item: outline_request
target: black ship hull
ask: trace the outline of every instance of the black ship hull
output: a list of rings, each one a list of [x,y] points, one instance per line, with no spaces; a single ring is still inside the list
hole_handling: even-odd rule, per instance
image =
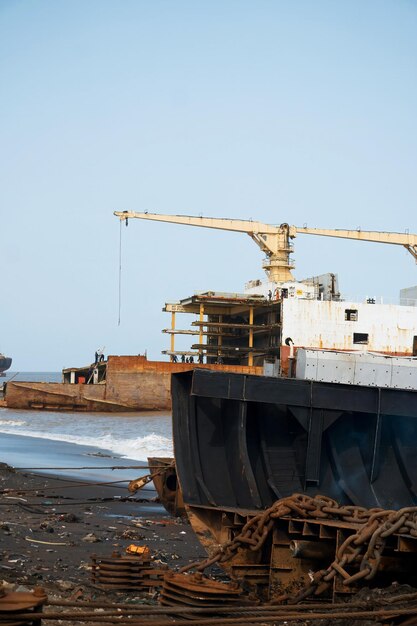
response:
[[[404,522],[416,509],[392,510],[417,505],[417,391],[263,377],[195,370],[189,373],[174,375],[172,383],[174,448],[178,476],[190,524],[210,556],[199,570],[216,561],[236,580],[263,600],[281,602],[283,598],[304,598],[306,593],[321,594],[334,600],[356,590],[361,583],[388,586],[394,581],[416,585],[415,566],[417,542]]]
[[[417,505],[417,391],[355,386],[290,379],[283,379],[195,370],[191,373],[173,375],[172,385],[174,442],[177,471],[185,503],[191,506],[251,511],[267,508],[278,499],[296,493],[327,495],[344,504],[394,509]]]
[[[2,374],[11,367],[12,361],[12,359],[7,357],[0,356],[0,375]]]

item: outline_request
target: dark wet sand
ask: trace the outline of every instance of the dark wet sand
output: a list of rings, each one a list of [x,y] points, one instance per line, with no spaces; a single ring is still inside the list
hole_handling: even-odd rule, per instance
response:
[[[115,549],[122,553],[130,543],[148,546],[157,564],[165,563],[174,570],[205,555],[188,522],[171,517],[160,504],[149,500],[154,496],[154,491],[140,492],[131,499],[128,491],[120,486],[86,485],[73,480],[38,475],[28,472],[13,470],[3,464],[0,468],[0,580],[29,587],[44,586],[48,591],[69,597],[78,587],[82,587],[85,596],[96,599],[110,594],[94,589],[91,585],[90,555],[110,556]],[[92,534],[93,543],[84,539]]]
[[[170,517],[160,504],[147,500],[152,491],[129,499],[127,490],[115,486],[95,485],[84,485],[71,479],[58,479],[52,476],[39,476],[28,472],[16,471],[0,463],[0,580],[10,584],[19,591],[43,586],[50,601],[65,600],[120,603],[157,604],[157,594],[152,591],[105,591],[96,588],[91,582],[90,556],[94,553],[100,556],[109,556],[116,550],[122,554],[130,543],[149,546],[155,565],[165,564],[173,570],[206,556],[187,521]],[[374,594],[409,593],[416,590],[391,587],[385,591],[365,589],[350,598],[355,601],[361,598],[368,604]],[[379,623],[372,620],[357,621],[348,618],[338,620],[339,626],[369,626]],[[69,626],[74,623],[98,624],[90,621],[61,619],[44,622],[53,625]],[[329,620],[314,621],[317,626],[328,626]],[[91,543],[83,539],[92,534],[97,540]],[[58,607],[57,612],[77,610]],[[144,618],[143,624],[153,623]],[[245,619],[241,624],[251,622]]]
[[[122,457],[110,451],[96,447],[43,438],[1,433],[0,438],[0,461],[16,468],[52,468],[35,470],[37,474],[79,479],[92,482],[124,480],[129,481],[147,473],[147,470],[129,469],[132,466],[147,466],[147,460],[138,460]],[[105,470],[106,466],[123,466],[127,469]],[[89,466],[92,469],[80,471],[76,468]],[[62,472],[56,468],[66,468]]]

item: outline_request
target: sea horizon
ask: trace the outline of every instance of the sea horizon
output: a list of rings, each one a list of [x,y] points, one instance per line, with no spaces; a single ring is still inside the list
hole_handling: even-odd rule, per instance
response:
[[[0,377],[0,383],[7,382],[12,379],[16,381],[35,382],[62,382],[62,371],[43,371],[45,370],[34,371],[6,370],[3,376]]]

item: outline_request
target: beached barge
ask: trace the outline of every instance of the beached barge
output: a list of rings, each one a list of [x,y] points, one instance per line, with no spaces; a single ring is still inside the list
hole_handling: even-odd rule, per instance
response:
[[[136,411],[157,411],[170,410],[171,406],[170,386],[171,374],[192,369],[194,364],[148,361],[145,356],[109,356],[107,361],[84,368],[70,368],[63,371],[64,383],[11,381],[7,383],[6,400],[7,408],[113,412]],[[246,373],[261,374],[263,368],[255,367],[204,364],[199,366],[205,368],[215,368],[222,371],[239,371]],[[96,376],[96,382],[91,377]]]

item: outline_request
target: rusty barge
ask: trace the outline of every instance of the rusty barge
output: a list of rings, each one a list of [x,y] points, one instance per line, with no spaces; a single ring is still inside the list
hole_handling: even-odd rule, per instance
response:
[[[172,373],[188,371],[193,367],[191,364],[154,361],[148,361],[146,356],[109,356],[107,361],[82,368],[73,368],[63,369],[63,383],[11,381],[7,384],[5,399],[7,408],[65,411],[102,412],[159,411],[167,411],[171,409],[170,381]],[[262,368],[241,366],[215,365],[206,364],[201,366],[226,371],[238,371],[256,374],[262,372]]]

